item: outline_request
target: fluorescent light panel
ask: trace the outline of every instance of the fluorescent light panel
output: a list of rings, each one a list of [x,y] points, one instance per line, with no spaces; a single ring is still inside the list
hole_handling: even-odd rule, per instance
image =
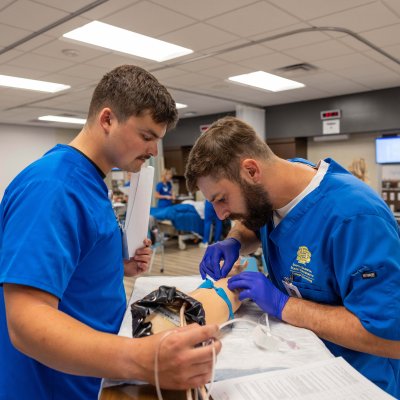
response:
[[[49,115],[44,116],[38,117],[38,120],[45,121],[54,122],[58,122],[76,124],[83,125],[86,123],[86,119],[76,118],[72,117],[68,117]]]
[[[284,78],[262,71],[257,71],[251,73],[230,77],[228,79],[233,82],[258,88],[274,92],[276,92],[294,89],[304,87],[305,85],[301,83]]]
[[[185,104],[180,103],[176,103],[176,108],[179,109],[186,108],[189,107]]]
[[[37,91],[55,93],[60,91],[65,90],[70,88],[70,86],[61,84],[43,81],[29,79],[23,78],[4,75],[0,75],[0,86],[12,87],[13,88],[32,90]]]
[[[160,62],[168,60],[192,53],[192,50],[163,41],[140,34],[121,28],[97,21],[93,21],[83,26],[73,30],[63,35],[66,38],[117,51]]]

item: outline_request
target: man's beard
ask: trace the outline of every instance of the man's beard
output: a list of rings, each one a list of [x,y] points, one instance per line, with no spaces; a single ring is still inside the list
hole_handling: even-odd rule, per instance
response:
[[[273,213],[273,207],[268,194],[261,184],[252,185],[243,180],[239,182],[241,188],[241,192],[244,198],[247,212],[244,214],[231,214],[229,218],[239,220],[246,227],[251,230],[256,231],[266,224],[272,217]]]

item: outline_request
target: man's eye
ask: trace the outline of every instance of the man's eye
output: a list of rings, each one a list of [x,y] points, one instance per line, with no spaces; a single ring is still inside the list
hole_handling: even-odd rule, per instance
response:
[[[151,141],[152,140],[152,136],[148,135],[143,135],[144,140],[147,141]]]

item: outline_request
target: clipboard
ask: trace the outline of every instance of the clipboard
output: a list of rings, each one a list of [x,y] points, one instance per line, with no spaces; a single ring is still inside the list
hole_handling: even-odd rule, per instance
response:
[[[143,241],[148,235],[148,230],[152,191],[153,187],[154,171],[154,167],[150,166],[142,167],[140,171],[131,175],[130,186],[128,196],[128,202],[124,228],[123,229],[123,255],[124,259],[128,259],[134,256],[135,253],[138,248],[143,247]]]

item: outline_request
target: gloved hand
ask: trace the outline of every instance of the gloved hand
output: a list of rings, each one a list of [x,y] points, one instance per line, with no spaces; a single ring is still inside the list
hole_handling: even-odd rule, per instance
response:
[[[231,290],[240,289],[242,290],[238,297],[240,301],[249,298],[255,302],[263,311],[279,319],[282,319],[282,311],[288,300],[289,296],[283,293],[273,285],[273,284],[262,272],[242,272],[228,280],[228,288]]]
[[[206,251],[200,264],[200,273],[202,278],[205,279],[207,274],[215,280],[217,280],[227,275],[235,262],[238,259],[241,246],[241,243],[236,239],[232,238],[228,238],[209,246]],[[222,258],[224,262],[221,270],[220,266],[220,262]]]

